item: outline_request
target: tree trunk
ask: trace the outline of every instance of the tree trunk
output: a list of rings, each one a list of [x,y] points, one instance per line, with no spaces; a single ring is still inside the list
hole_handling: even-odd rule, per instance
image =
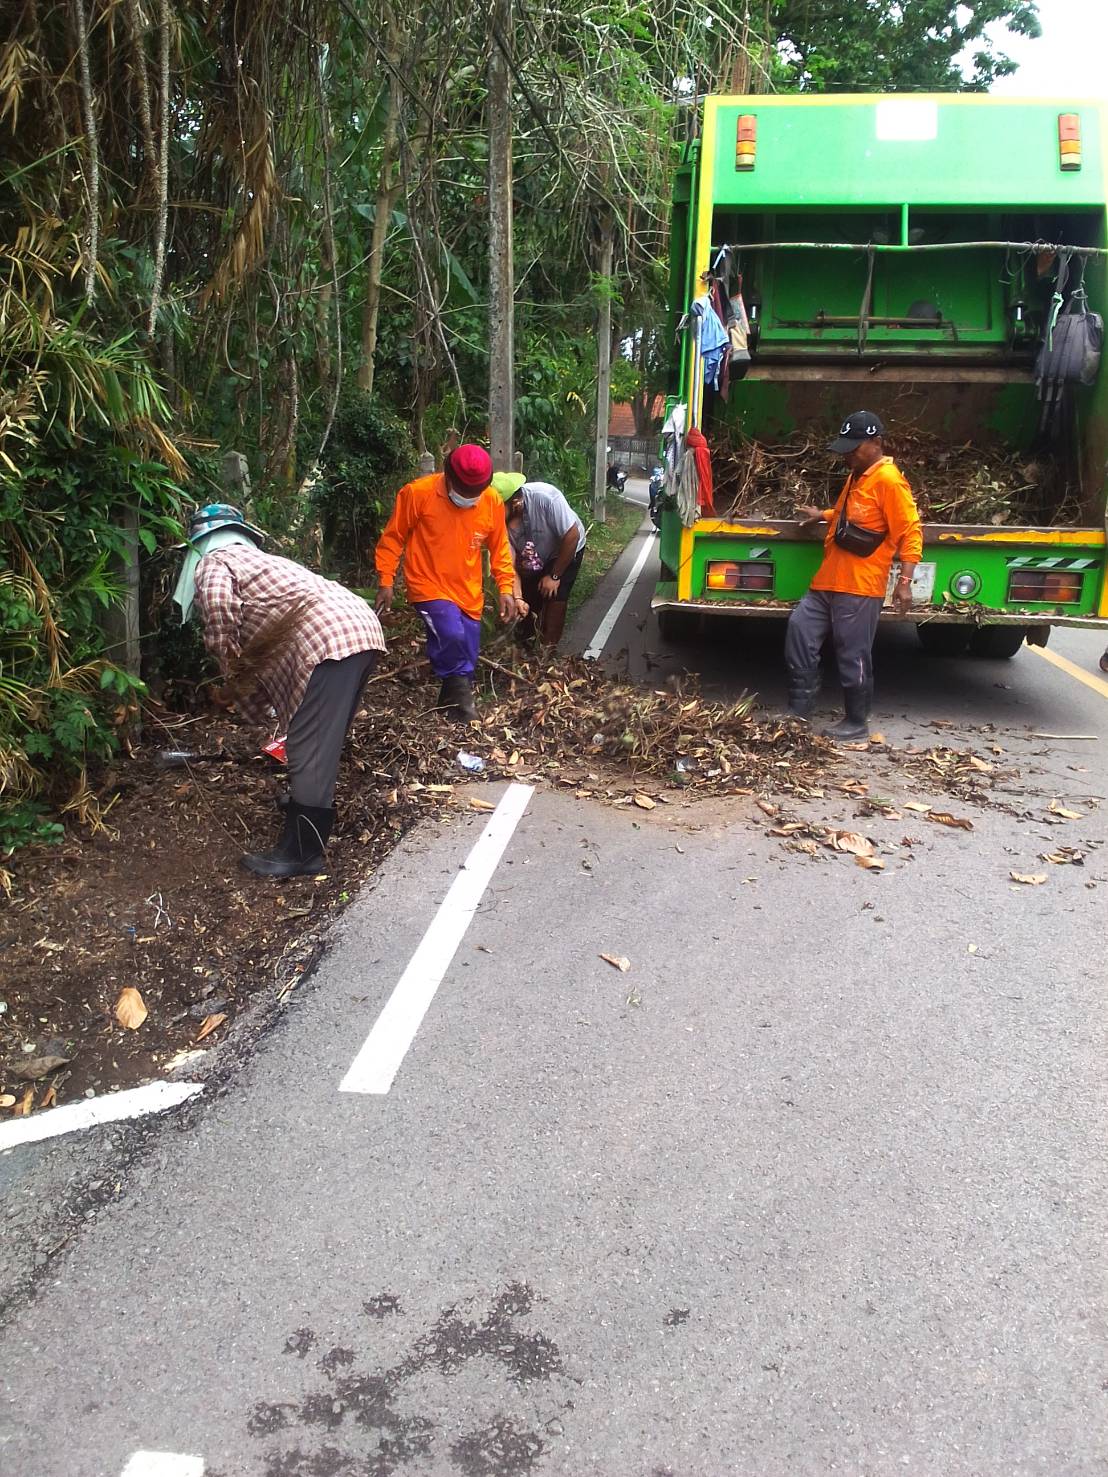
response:
[[[507,42],[512,34],[512,0],[494,0],[488,76],[489,98],[489,413],[490,449],[495,468],[510,469],[514,463],[514,284],[512,194],[512,126],[509,70],[498,41]]]
[[[390,72],[375,209],[367,269],[366,294],[363,308],[361,340],[362,356],[357,375],[357,385],[368,394],[373,392],[385,245],[392,208],[400,185],[392,179],[396,159],[398,91],[394,75]],[[390,26],[387,44],[389,61],[396,67],[399,63],[394,27]]]
[[[607,450],[610,413],[610,387],[612,311],[609,287],[613,266],[614,242],[614,229],[610,215],[606,215],[602,224],[599,258],[599,274],[604,280],[604,293],[598,311],[597,340],[597,361],[598,365],[593,510],[594,519],[600,524],[606,521]]]

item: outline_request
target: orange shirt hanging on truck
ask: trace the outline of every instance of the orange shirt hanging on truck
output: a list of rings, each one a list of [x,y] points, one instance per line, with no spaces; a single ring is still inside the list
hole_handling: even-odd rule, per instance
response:
[[[503,504],[498,493],[490,487],[483,492],[474,507],[462,509],[449,505],[445,475],[438,473],[417,479],[399,489],[393,513],[376,547],[376,566],[381,585],[392,586],[403,553],[405,586],[409,602],[447,600],[458,606],[468,617],[480,619],[483,603],[482,552],[488,547],[493,577],[501,594],[512,594],[515,571],[506,531]]]
[[[919,515],[910,486],[891,458],[886,455],[860,475],[848,478],[838,501],[821,515],[829,522],[823,561],[811,584],[811,589],[884,599],[893,558],[916,564],[922,555],[922,530]],[[847,520],[869,529],[886,532],[885,541],[868,557],[862,557],[840,548],[833,537],[845,498]]]

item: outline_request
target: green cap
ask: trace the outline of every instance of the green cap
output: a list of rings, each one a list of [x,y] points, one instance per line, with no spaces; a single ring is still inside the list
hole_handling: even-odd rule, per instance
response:
[[[526,478],[522,473],[510,472],[494,472],[490,483],[500,496],[501,500],[505,503],[524,485]]]

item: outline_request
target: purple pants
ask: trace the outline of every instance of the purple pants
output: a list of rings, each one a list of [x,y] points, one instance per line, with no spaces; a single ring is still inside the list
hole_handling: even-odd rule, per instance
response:
[[[480,647],[480,621],[467,616],[452,602],[445,600],[414,602],[427,627],[427,652],[433,672],[441,679],[456,675],[471,677],[475,671]]]

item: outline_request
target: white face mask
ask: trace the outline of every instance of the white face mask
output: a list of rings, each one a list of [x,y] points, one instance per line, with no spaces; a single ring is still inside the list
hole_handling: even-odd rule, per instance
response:
[[[448,489],[448,495],[449,499],[453,505],[461,509],[467,509],[475,507],[480,498],[480,494],[470,498],[463,497],[452,489]]]

